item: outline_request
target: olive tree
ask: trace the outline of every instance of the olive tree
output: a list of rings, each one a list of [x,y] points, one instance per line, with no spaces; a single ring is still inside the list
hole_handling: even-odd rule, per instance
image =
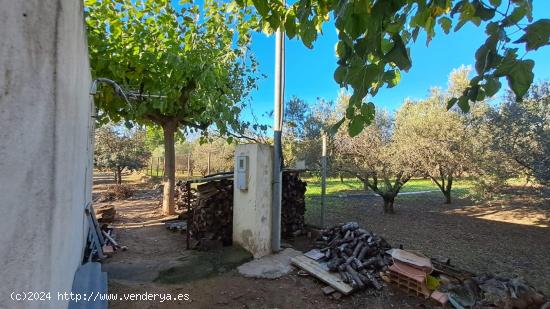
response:
[[[294,96],[284,104],[285,112],[284,110],[283,140],[283,157],[286,165],[289,166],[293,165],[298,160],[302,159],[303,155],[300,146],[304,143],[305,135],[305,124],[306,120],[309,116],[310,110],[309,105],[302,99]]]
[[[129,126],[134,122],[162,127],[165,152],[165,167],[163,205],[163,213],[174,214],[175,159],[174,140],[176,131],[191,132],[198,130],[207,137],[209,127],[214,126],[222,135],[231,130],[240,131],[239,114],[242,108],[241,103],[255,85],[256,77],[256,64],[249,47],[251,40],[250,27],[256,24],[252,15],[232,2],[206,0],[199,4],[189,1],[181,1],[179,7],[175,7],[168,1],[115,0],[111,1],[86,0],[85,11],[92,76],[110,79],[123,87],[124,91],[117,87],[102,89],[96,97],[100,122],[125,120]]]
[[[94,164],[97,168],[111,170],[114,174],[114,179],[117,184],[121,184],[122,180],[122,172],[124,169],[131,170],[138,170],[146,166],[150,153],[147,148],[145,140],[145,131],[140,131],[128,132],[124,134],[116,131],[114,127],[109,125],[97,128],[95,134]]]
[[[403,186],[415,173],[414,167],[409,164],[407,154],[401,152],[393,137],[393,120],[385,113],[378,113],[376,119],[356,137],[351,137],[346,133],[341,131],[337,133],[333,140],[335,160],[334,165],[339,170],[355,176],[363,182],[366,188],[370,189],[383,198],[384,204],[383,213],[394,213],[394,200]]]
[[[494,135],[493,147],[509,159],[527,176],[546,186],[550,186],[550,82],[544,81],[533,85],[524,99],[518,102],[513,93],[509,92],[505,95],[503,102],[490,118],[492,131]]]
[[[475,53],[475,64],[476,74],[461,93],[448,101],[448,108],[457,105],[464,111],[469,111],[471,101],[479,101],[492,96],[501,88],[501,79],[505,78],[518,100],[524,96],[533,80],[534,60],[526,59],[524,51],[519,52],[520,47],[528,52],[550,44],[550,19],[533,20],[533,0],[354,0],[302,0],[293,2],[290,6],[285,6],[283,1],[236,0],[242,6],[253,5],[260,16],[263,30],[269,33],[279,28],[283,29],[289,38],[297,37],[311,49],[324,23],[332,18],[338,33],[338,41],[336,48],[338,66],[334,73],[334,79],[340,86],[353,89],[345,117],[336,123],[336,128],[346,122],[350,135],[355,136],[374,119],[374,112],[363,99],[369,96],[374,97],[383,86],[393,87],[400,81],[401,71],[408,71],[413,64],[408,47],[424,32],[428,45],[439,29],[446,34],[458,31],[466,24],[483,27],[487,38]]]
[[[473,146],[474,132],[468,125],[468,117],[459,110],[455,109],[447,110],[447,101],[453,92],[461,92],[468,84],[467,77],[470,69],[463,67],[452,72],[449,78],[449,85],[446,91],[436,88],[432,89],[428,98],[418,101],[406,101],[396,114],[395,142],[399,145],[400,151],[409,157],[409,164],[414,165],[416,169],[430,177],[442,192],[445,198],[445,203],[451,203],[451,192],[454,179],[469,169],[473,158],[472,148]]]

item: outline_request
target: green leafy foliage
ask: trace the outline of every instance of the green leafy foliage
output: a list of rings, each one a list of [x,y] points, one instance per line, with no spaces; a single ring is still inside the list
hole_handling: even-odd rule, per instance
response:
[[[459,30],[467,23],[480,27],[485,26],[487,41],[476,51],[476,75],[460,97],[447,101],[450,109],[456,104],[465,111],[469,110],[469,101],[482,100],[496,93],[502,87],[499,78],[505,77],[518,99],[523,97],[532,81],[532,66],[530,61],[518,56],[516,50],[522,46],[528,51],[548,45],[550,40],[549,19],[532,20],[532,0],[515,0],[504,3],[500,0],[389,0],[385,1],[367,0],[298,0],[286,8],[281,0],[268,1],[237,1],[242,6],[255,5],[264,32],[271,33],[279,27],[286,31],[289,38],[299,37],[306,47],[311,48],[325,21],[333,17],[338,33],[338,42],[336,48],[338,64],[333,78],[342,87],[351,87],[353,91],[349,114],[353,120],[348,122],[350,133],[355,133],[371,123],[374,117],[366,117],[361,113],[353,111],[361,108],[360,102],[369,95],[374,97],[382,86],[394,87],[400,80],[388,77],[402,70],[407,71],[413,64],[407,47],[418,38],[420,32],[425,32],[428,44],[436,35],[435,27],[439,25],[445,34]],[[519,30],[521,37],[516,41],[513,37]]]
[[[509,92],[498,110],[495,110],[490,120],[492,132],[494,136],[493,148],[506,157],[526,175],[546,186],[550,185],[550,83],[546,81],[532,85],[524,99],[520,101],[516,99],[514,94]]]
[[[146,166],[150,153],[147,149],[145,131],[126,132],[126,134],[119,132],[121,128],[117,128],[109,125],[96,129],[95,142],[94,166],[100,169],[104,169],[112,171],[117,174],[117,179],[120,183],[122,170],[138,170]]]
[[[200,131],[203,141],[208,139],[208,128],[214,126],[221,135],[245,130],[238,119],[245,98],[255,86],[257,64],[250,51],[251,29],[257,25],[256,17],[247,9],[241,8],[232,1],[222,1],[204,0],[200,5],[190,1],[181,1],[177,8],[167,1],[117,0],[111,1],[87,0],[85,4],[85,15],[88,33],[89,54],[93,78],[108,78],[122,86],[129,100],[123,99],[120,92],[104,86],[95,99],[100,122],[125,120],[128,124],[137,123],[162,127],[165,150],[165,181],[163,207],[165,213],[170,214],[174,213],[174,189],[175,181],[174,136],[177,131],[190,132]],[[266,12],[262,1],[254,1],[261,11]]]
[[[171,120],[184,130],[204,129],[213,124],[222,131],[239,129],[238,116],[242,108],[238,105],[255,85],[256,62],[249,51],[250,37],[249,29],[255,22],[246,11],[226,1],[205,1],[203,6],[182,0],[182,9],[178,10],[170,4],[160,1],[134,1],[124,0],[110,1],[88,0],[85,8],[90,58],[93,77],[104,77],[112,79],[134,95],[130,105],[105,86],[96,97],[96,104],[100,110],[100,120],[116,122],[121,119],[137,123],[163,125]]]
[[[531,24],[525,28],[525,34],[515,43],[526,43],[526,50],[535,50],[545,45],[548,45],[550,40],[550,19],[541,19]]]

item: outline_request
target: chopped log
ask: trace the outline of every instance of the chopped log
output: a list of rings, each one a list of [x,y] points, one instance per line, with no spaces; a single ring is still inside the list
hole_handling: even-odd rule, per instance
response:
[[[382,238],[367,230],[360,228],[358,224],[354,222],[347,222],[349,223],[335,226],[322,232],[316,243],[319,248],[325,253],[325,257],[328,260],[326,265],[329,271],[334,272],[339,272],[340,276],[344,282],[352,284],[353,287],[359,289],[367,287],[372,287],[376,289],[382,289],[380,272],[386,270],[391,261],[383,254],[392,247]]]

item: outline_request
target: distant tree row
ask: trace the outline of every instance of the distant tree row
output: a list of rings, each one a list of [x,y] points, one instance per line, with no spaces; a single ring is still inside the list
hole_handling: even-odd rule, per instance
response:
[[[445,198],[445,203],[451,203],[452,184],[458,177],[472,176],[480,193],[487,193],[496,189],[511,177],[525,177],[544,186],[550,185],[550,82],[541,82],[532,86],[523,100],[517,101],[512,91],[506,92],[499,105],[491,101],[470,102],[471,109],[467,114],[457,107],[448,109],[448,100],[464,90],[468,85],[469,68],[462,67],[451,72],[447,89],[432,88],[427,98],[420,100],[408,100],[393,114],[379,110],[371,124],[354,138],[341,129],[331,139],[331,172],[357,177],[363,182],[364,186],[382,197],[384,201],[384,212],[394,213],[393,203],[401,188],[413,177],[428,177],[438,186]],[[288,141],[285,153],[289,161],[305,158],[311,168],[319,162],[322,130],[328,130],[330,122],[343,116],[350,96],[342,94],[335,105],[321,100],[310,109],[301,99],[294,98],[287,103],[287,137]],[[293,110],[310,110],[299,118]]]

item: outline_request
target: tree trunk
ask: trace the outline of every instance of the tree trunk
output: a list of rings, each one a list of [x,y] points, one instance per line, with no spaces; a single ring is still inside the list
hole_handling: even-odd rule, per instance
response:
[[[452,188],[453,178],[452,176],[441,176],[441,182],[440,182],[434,177],[429,176],[432,180],[438,187],[443,194],[445,198],[445,204],[451,204],[451,192]]]
[[[163,201],[162,210],[165,215],[171,215],[175,214],[175,202],[174,198],[175,184],[175,146],[174,139],[176,128],[175,122],[169,121],[163,125],[164,139],[164,165],[163,188]]]
[[[119,167],[117,167],[116,174],[117,174],[116,179],[116,183],[120,185],[122,182],[122,177],[121,172],[122,174],[122,169]]]
[[[369,191],[368,181],[363,181],[363,190],[365,191]]]
[[[384,214],[393,214],[395,213],[394,208],[394,200],[395,196],[391,196],[385,195],[383,196],[384,202]]]
[[[447,180],[447,183],[443,192],[443,193],[445,197],[445,204],[451,204],[451,192],[453,179],[452,176],[449,176]]]
[[[444,191],[443,193],[445,197],[445,204],[451,204],[451,192],[450,190],[448,191]]]
[[[116,169],[113,173],[114,175],[114,180],[115,184],[118,183],[117,176],[117,174]]]

